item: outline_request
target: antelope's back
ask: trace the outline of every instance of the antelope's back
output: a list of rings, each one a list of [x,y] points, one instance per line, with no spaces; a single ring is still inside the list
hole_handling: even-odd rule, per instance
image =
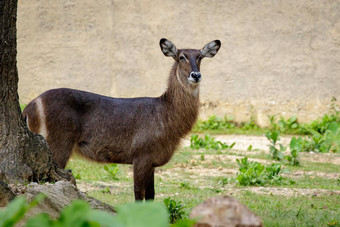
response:
[[[23,115],[26,120],[28,128],[32,131],[43,136],[46,139],[53,132],[67,130],[63,132],[75,132],[79,131],[81,118],[91,107],[99,97],[93,94],[71,89],[61,88],[59,89],[53,89],[45,92],[30,102],[23,111]]]

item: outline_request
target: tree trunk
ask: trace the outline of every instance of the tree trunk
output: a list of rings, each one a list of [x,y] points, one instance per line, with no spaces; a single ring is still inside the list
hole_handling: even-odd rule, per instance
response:
[[[75,182],[72,174],[66,170],[58,169],[53,159],[50,151],[43,137],[34,134],[29,131],[22,116],[19,104],[19,97],[17,92],[18,86],[18,76],[16,56],[17,52],[16,35],[17,0],[1,0],[0,3],[0,179],[8,183],[34,181],[38,182],[47,181],[55,181],[63,179]]]

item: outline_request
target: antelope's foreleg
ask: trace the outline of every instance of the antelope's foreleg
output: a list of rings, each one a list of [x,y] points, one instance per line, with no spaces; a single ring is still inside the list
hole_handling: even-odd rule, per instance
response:
[[[135,200],[141,200],[145,199],[147,200],[154,199],[155,192],[154,191],[154,167],[152,167],[151,163],[147,162],[144,161],[146,160],[137,160],[133,162],[134,178],[134,188]]]

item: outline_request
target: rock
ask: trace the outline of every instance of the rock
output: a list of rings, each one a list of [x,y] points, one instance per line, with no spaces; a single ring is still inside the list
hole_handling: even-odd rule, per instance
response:
[[[200,204],[193,209],[191,213],[190,218],[197,218],[199,219],[195,226],[196,227],[258,227],[263,226],[260,218],[246,207],[234,198],[230,196],[225,196],[223,197],[215,197],[211,198]]]
[[[43,201],[33,208],[26,214],[24,219],[19,223],[19,226],[24,226],[25,221],[30,217],[43,212],[49,214],[51,218],[57,218],[64,207],[69,205],[73,200],[80,199],[87,201],[91,208],[106,211],[110,213],[116,213],[113,207],[100,201],[93,198],[79,191],[77,187],[73,184],[69,182],[65,181],[59,181],[53,184],[51,183],[39,184],[35,183],[31,183],[25,187],[23,185],[19,186],[12,186],[12,191],[16,191],[23,194],[27,199],[30,203],[38,194],[42,193],[46,195],[46,197]],[[14,190],[13,187],[18,187]]]
[[[69,182],[63,181],[59,181],[54,184],[46,183],[42,185],[34,183],[28,184],[27,189],[26,196],[29,202],[33,200],[38,194],[43,193],[47,196],[43,202],[36,207],[36,209],[40,209],[45,212],[50,211],[51,217],[57,217],[62,209],[66,206],[70,204],[73,200],[80,199],[84,200],[88,202],[91,208],[96,209],[103,210],[114,213],[115,212],[113,207],[100,201],[93,198],[79,191],[77,187]]]

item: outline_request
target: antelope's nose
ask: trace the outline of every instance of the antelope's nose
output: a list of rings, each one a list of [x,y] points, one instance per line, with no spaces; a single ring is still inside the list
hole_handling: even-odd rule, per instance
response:
[[[196,83],[200,81],[201,79],[201,73],[199,72],[194,72],[194,71],[190,73],[190,76],[194,79]]]

